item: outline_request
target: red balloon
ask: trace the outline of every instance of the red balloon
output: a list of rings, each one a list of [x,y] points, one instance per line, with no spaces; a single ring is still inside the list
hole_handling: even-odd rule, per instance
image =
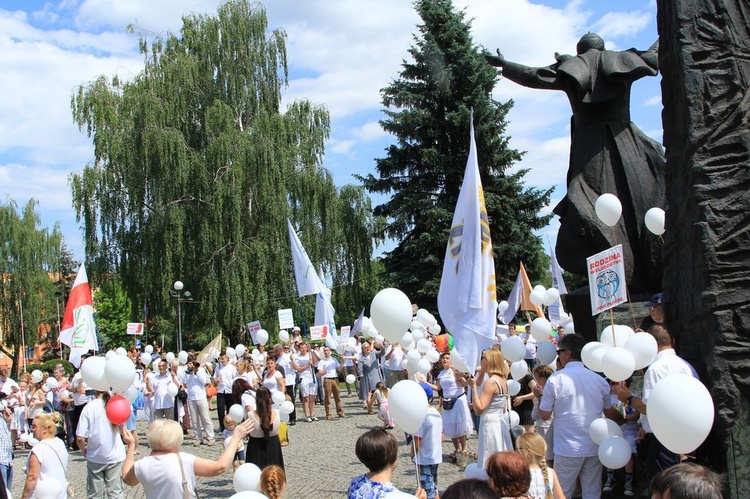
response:
[[[123,395],[115,395],[109,399],[106,405],[106,413],[107,417],[111,423],[116,425],[124,423],[130,418],[132,407],[131,409],[131,404]]]

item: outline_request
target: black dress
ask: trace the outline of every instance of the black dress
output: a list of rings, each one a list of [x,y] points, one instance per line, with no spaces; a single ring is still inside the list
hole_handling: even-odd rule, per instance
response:
[[[282,451],[278,434],[280,419],[279,413],[275,410],[275,416],[270,429],[265,431],[261,429],[260,424],[254,412],[248,413],[248,417],[254,421],[255,427],[250,434],[246,450],[246,462],[256,464],[261,470],[270,465],[275,465],[280,466],[283,470],[284,466]]]
[[[521,426],[522,425],[535,425],[532,417],[533,403],[533,399],[525,400],[518,406],[512,408],[518,413]],[[517,396],[522,396],[531,393],[531,389],[529,385],[533,378],[532,374],[528,374],[519,381],[521,388]]]

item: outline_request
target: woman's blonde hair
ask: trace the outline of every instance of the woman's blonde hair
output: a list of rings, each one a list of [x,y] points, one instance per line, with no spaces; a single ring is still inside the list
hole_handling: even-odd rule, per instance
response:
[[[487,374],[491,375],[495,374],[503,378],[507,378],[508,366],[506,361],[503,355],[500,351],[492,349],[484,351],[483,355],[487,363]]]
[[[34,418],[35,424],[45,430],[48,434],[54,437],[57,433],[57,431],[62,421],[60,413],[56,412],[50,413],[43,413],[38,415]]]
[[[260,476],[260,492],[266,495],[270,499],[279,499],[286,486],[286,479],[284,470],[280,467],[275,465],[270,465],[263,469]]]
[[[547,446],[543,437],[537,433],[524,433],[519,436],[516,441],[516,447],[530,465],[537,464],[542,471],[544,479],[546,493],[545,498],[550,499],[554,497],[545,458],[547,450]]]
[[[149,446],[152,450],[161,451],[167,451],[175,449],[179,449],[183,442],[183,433],[181,425],[174,420],[158,419],[147,428],[146,436]]]

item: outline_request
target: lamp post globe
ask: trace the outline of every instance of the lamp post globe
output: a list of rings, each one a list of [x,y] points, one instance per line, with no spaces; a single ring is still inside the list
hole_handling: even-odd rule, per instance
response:
[[[178,280],[177,282],[176,280],[173,286],[175,290],[179,292],[180,290],[181,292],[184,287],[184,286],[183,282]]]

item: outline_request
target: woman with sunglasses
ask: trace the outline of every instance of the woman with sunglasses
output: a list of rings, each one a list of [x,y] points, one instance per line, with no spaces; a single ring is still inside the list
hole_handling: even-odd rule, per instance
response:
[[[473,410],[480,416],[480,420],[478,436],[478,447],[477,464],[484,469],[486,463],[489,456],[498,451],[513,450],[513,446],[508,423],[504,415],[508,409],[507,364],[503,355],[500,351],[492,349],[484,351],[481,358],[480,372],[485,374],[486,380],[482,387],[481,396],[478,392],[476,378],[469,377],[468,383],[472,391]]]

